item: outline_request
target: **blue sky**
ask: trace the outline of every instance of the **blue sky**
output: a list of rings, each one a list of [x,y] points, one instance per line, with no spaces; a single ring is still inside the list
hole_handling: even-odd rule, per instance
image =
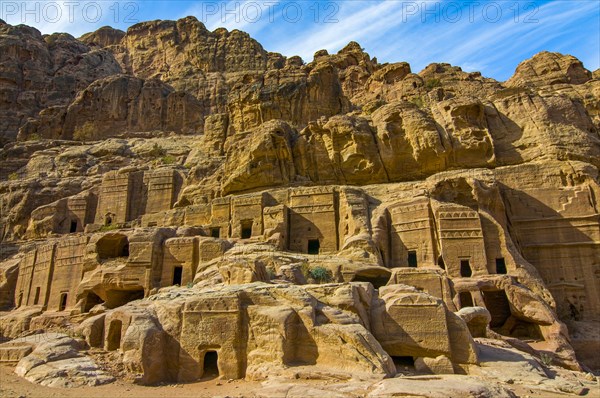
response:
[[[359,42],[371,56],[376,56],[380,62],[408,61],[413,71],[418,72],[431,62],[446,62],[460,66],[467,71],[480,71],[487,76],[503,81],[511,76],[519,62],[542,50],[554,51],[571,54],[580,59],[589,70],[600,68],[600,1],[591,0],[533,1],[498,1],[480,0],[464,1],[345,0],[341,1],[299,0],[159,1],[74,0],[68,1],[20,1],[0,0],[0,18],[12,24],[26,23],[39,29],[42,33],[67,32],[77,36],[108,24],[123,29],[137,22],[156,19],[176,19],[193,14],[211,30],[222,27],[247,31],[269,51],[276,51],[288,56],[299,55],[306,61],[310,61],[315,51],[324,48],[331,52],[336,52],[351,40]]]

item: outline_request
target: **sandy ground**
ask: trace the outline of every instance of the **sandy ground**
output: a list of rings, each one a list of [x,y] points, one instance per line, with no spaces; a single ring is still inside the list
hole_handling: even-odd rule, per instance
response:
[[[261,388],[260,382],[255,382],[236,380],[230,382],[216,379],[210,379],[188,384],[176,384],[153,386],[142,386],[122,381],[118,381],[104,386],[73,388],[69,389],[44,387],[30,382],[14,374],[14,367],[2,364],[0,368],[0,398],[36,398],[67,397],[80,398],[84,397],[105,398],[121,398],[134,397],[145,398],[214,397],[220,396],[239,397],[250,397],[254,395],[251,391]]]
[[[173,384],[153,386],[142,386],[119,380],[105,386],[73,388],[69,389],[44,387],[30,382],[14,374],[14,366],[4,364],[0,366],[0,398],[50,398],[54,397],[91,398],[126,398],[130,397],[141,398],[230,397],[256,397],[256,392],[262,389],[262,383],[240,380],[225,381],[214,378],[202,380],[198,382],[186,384]],[[504,385],[519,397],[526,398],[554,398],[573,397],[574,395],[532,389],[517,385]],[[301,384],[307,387],[317,387],[325,382],[321,380],[296,380],[293,384]],[[584,396],[592,398],[600,398],[600,390],[593,389]]]

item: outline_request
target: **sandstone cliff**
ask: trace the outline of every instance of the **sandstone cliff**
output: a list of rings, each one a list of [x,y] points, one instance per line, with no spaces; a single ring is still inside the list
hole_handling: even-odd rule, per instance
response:
[[[270,373],[292,378],[294,366],[379,377],[396,375],[395,361],[408,358],[423,372],[480,374],[477,339],[492,339],[558,365],[577,370],[599,367],[598,360],[584,347],[599,345],[594,329],[600,321],[600,211],[598,207],[600,154],[600,79],[573,56],[543,52],[521,63],[508,81],[499,82],[448,64],[435,62],[416,74],[406,62],[380,64],[353,41],[335,54],[319,50],[309,62],[269,52],[243,31],[209,30],[192,16],[176,21],[151,21],[134,25],[125,32],[105,27],[76,39],[66,34],[41,35],[35,28],[0,23],[0,141],[0,193],[1,213],[0,305],[11,312],[2,317],[1,336],[13,338],[41,329],[77,327],[89,346],[124,353],[121,362],[132,376],[143,383],[196,380],[204,375],[204,359],[218,354],[217,373],[226,378],[265,379]],[[36,348],[14,344],[4,351],[31,365]]]

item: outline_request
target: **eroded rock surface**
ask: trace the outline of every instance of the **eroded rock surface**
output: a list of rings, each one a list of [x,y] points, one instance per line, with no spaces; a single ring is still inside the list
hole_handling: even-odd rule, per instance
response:
[[[319,50],[310,62],[269,52],[244,32],[221,29],[211,32],[192,16],[175,21],[142,22],[124,32],[106,27],[76,39],[66,34],[42,35],[33,28],[0,23],[1,114],[0,119],[0,233],[0,307],[11,311],[1,315],[0,334],[13,348],[0,350],[0,358],[20,359],[19,373],[37,383],[66,386],[108,382],[78,340],[58,336],[50,345],[33,345],[17,340],[35,331],[76,329],[94,350],[115,354],[121,370],[139,382],[194,381],[211,372],[223,378],[267,380],[261,395],[416,395],[427,381],[429,396],[509,396],[535,385],[553,393],[581,394],[590,389],[575,373],[599,367],[589,347],[598,347],[600,254],[600,183],[600,82],[573,56],[543,52],[520,64],[509,81],[499,82],[445,63],[432,64],[416,74],[406,62],[380,64],[353,41],[333,55]],[[348,386],[305,388],[288,381],[303,376],[348,381]],[[572,369],[552,382],[550,366]],[[527,376],[522,379],[502,368],[508,361]],[[65,358],[54,358],[48,352],[64,352]]]

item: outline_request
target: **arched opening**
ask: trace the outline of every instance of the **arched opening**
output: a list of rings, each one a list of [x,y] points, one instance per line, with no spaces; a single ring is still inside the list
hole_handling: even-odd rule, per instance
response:
[[[357,275],[351,280],[354,282],[369,282],[373,285],[375,289],[378,289],[383,286],[386,286],[390,278],[390,276],[377,276]]]
[[[124,257],[129,257],[129,242],[126,236],[121,234],[109,234],[111,235],[106,235],[99,239],[96,245],[97,252],[101,260],[102,259],[106,259]]]
[[[110,323],[107,335],[106,346],[106,351],[111,351],[116,350],[120,348],[121,341],[122,325],[122,320],[114,320]]]
[[[84,312],[88,312],[95,306],[104,303],[104,302],[98,295],[93,292],[88,292],[85,298],[84,311]]]
[[[68,294],[66,293],[61,293],[60,298],[58,311],[63,311],[66,309],[67,303]]]
[[[106,226],[111,226],[113,223],[114,219],[114,215],[112,213],[108,213],[105,215],[104,224]]]
[[[441,255],[438,257],[437,264],[440,268],[444,270],[446,269],[445,264],[445,263],[442,256]]]
[[[203,362],[203,378],[214,378],[219,376],[218,359],[218,353],[213,350],[209,351],[206,351],[204,355]]]
[[[461,277],[471,277],[472,275],[472,271],[470,265],[470,263],[468,259],[464,259],[460,261],[460,273]]]
[[[358,270],[352,278],[352,282],[369,282],[377,289],[388,284],[391,276],[391,272],[388,269],[380,267],[370,267],[372,268],[365,267],[365,268]]]
[[[500,290],[498,291],[482,291],[482,293],[485,305],[491,315],[490,328],[499,328],[505,324],[505,323],[511,315],[510,305],[508,299],[504,290]]]
[[[472,296],[470,292],[460,292],[459,296],[460,302],[460,307],[463,308],[468,307],[472,307],[474,306]]]
[[[512,314],[509,301],[504,290],[499,290],[495,291],[482,291],[485,305],[491,315],[490,328],[500,334],[521,339],[530,339],[538,341],[544,340],[540,330],[539,325],[516,317]]]

